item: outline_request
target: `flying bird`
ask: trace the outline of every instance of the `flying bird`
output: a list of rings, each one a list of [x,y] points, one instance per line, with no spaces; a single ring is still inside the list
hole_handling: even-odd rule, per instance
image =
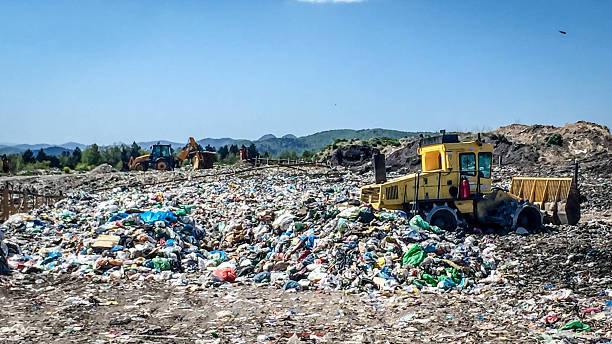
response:
[[[568,34],[564,31],[559,30],[559,33],[566,35],[564,34]]]

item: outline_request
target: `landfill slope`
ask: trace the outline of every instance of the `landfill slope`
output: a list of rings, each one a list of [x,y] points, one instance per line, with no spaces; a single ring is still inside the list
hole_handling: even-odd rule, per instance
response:
[[[550,226],[537,234],[525,236],[497,233],[483,234],[472,229],[446,233],[400,211],[376,211],[356,201],[359,186],[372,180],[371,171],[361,176],[346,169],[277,168],[260,170],[221,168],[212,173],[197,172],[99,173],[67,179],[40,179],[48,190],[69,182],[76,190],[57,204],[13,216],[1,225],[2,255],[11,270],[9,276],[0,275],[1,337],[8,342],[201,342],[391,342],[549,342],[609,342],[612,337],[612,283],[610,279],[610,205],[605,193],[610,191],[609,175],[586,172],[578,180],[586,194],[582,219],[578,226]],[[522,172],[512,166],[496,167],[497,185],[504,187],[512,175]],[[564,174],[572,168],[560,164],[553,173]],[[38,181],[27,178],[26,185],[34,188]]]
[[[546,165],[570,164],[577,160],[584,168],[602,173],[612,173],[612,168],[609,163],[612,159],[612,135],[606,126],[584,121],[580,121],[557,127],[553,126],[513,124],[501,127],[490,132],[481,133],[482,142],[494,144],[494,162],[498,163],[501,157],[502,164],[530,171]],[[417,171],[420,167],[420,158],[417,153],[418,145],[418,138],[413,137],[399,140],[403,144],[399,147],[388,147],[382,151],[386,157],[386,167],[388,171],[404,174]],[[354,144],[349,147],[339,147],[323,156],[324,160],[334,165],[346,166],[362,173],[371,169],[371,154],[363,154],[369,152],[367,148]],[[477,133],[459,133],[460,140],[476,140]],[[559,135],[562,141],[552,145],[548,140],[552,135]],[[338,161],[337,155],[348,155],[348,159]]]

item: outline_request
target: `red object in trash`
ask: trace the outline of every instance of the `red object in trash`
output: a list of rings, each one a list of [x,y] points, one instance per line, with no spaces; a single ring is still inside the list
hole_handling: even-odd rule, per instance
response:
[[[469,198],[470,194],[470,184],[468,180],[469,179],[464,178],[461,182],[460,187],[459,197],[462,199],[466,199]]]
[[[545,322],[549,324],[553,324],[557,322],[558,320],[558,316],[557,314],[553,314],[545,317]]]
[[[225,281],[231,282],[235,281],[236,277],[236,273],[233,269],[229,268],[221,268],[216,270],[215,269],[214,276],[215,276]]]
[[[583,312],[581,313],[593,313],[600,312],[603,310],[599,307],[591,307],[581,311]]]

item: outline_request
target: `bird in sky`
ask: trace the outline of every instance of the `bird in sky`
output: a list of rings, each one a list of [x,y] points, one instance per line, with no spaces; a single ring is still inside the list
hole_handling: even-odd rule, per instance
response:
[[[559,33],[566,35],[564,34],[568,34],[564,31],[559,30]]]

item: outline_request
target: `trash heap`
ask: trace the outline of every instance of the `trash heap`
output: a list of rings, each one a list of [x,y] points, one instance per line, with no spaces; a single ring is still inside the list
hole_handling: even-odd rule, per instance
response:
[[[40,208],[28,214],[14,214],[0,228],[5,236],[0,257],[5,257],[12,274],[30,274],[37,273],[68,274],[106,281],[127,280],[138,281],[167,280],[171,283],[197,288],[232,282],[273,285],[286,290],[343,290],[349,293],[366,292],[387,294],[426,291],[433,292],[452,291],[475,292],[492,283],[502,283],[503,279],[496,269],[499,260],[495,254],[495,247],[487,237],[444,232],[417,216],[409,219],[403,211],[378,211],[356,201],[359,180],[349,175],[337,178],[309,175],[303,172],[268,171],[247,177],[227,175],[208,182],[190,181],[175,185],[113,190],[94,194],[79,192],[59,202],[52,208]]]

